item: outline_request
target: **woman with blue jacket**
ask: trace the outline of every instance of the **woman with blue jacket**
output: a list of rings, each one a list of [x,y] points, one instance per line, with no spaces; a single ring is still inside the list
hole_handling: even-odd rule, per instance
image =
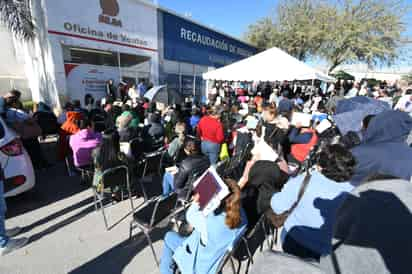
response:
[[[205,217],[200,210],[198,202],[199,196],[195,195],[193,204],[186,213],[186,218],[188,222],[194,229],[191,235],[187,237],[180,236],[177,232],[169,231],[165,236],[163,253],[161,259],[160,268],[161,274],[174,273],[176,266],[182,274],[201,273],[216,273],[217,268],[227,249],[237,241],[246,227],[247,223],[246,216],[241,208],[240,189],[235,181],[229,179],[226,183],[230,189],[231,193],[222,203],[220,208]]]

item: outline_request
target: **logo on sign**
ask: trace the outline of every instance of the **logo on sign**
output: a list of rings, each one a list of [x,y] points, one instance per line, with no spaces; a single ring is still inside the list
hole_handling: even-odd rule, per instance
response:
[[[102,10],[102,14],[99,15],[99,23],[102,23],[111,25],[119,27],[122,27],[122,23],[120,19],[116,18],[118,15],[120,11],[120,7],[117,1],[118,0],[100,0],[100,5]]]

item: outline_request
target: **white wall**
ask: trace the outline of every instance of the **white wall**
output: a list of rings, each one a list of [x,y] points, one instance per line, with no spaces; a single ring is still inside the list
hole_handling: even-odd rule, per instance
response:
[[[31,89],[34,102],[44,102],[53,107],[60,108],[60,103],[58,89],[56,84],[55,71],[52,55],[52,51],[46,30],[45,4],[44,0],[32,1],[32,16],[36,27],[35,38],[31,41],[25,41],[14,39],[16,51],[22,52],[25,64],[25,73],[28,79],[30,89]]]
[[[23,100],[31,100],[31,91],[28,85],[28,81],[25,73],[24,62],[24,54],[20,51],[16,51],[13,38],[11,34],[5,26],[0,25],[0,40],[2,44],[0,54],[0,96],[3,95],[12,89],[17,89],[21,91]]]

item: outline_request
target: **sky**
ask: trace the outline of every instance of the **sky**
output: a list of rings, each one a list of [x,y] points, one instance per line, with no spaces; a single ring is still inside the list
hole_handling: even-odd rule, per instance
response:
[[[162,6],[183,15],[187,13],[191,14],[192,19],[205,25],[211,27],[235,37],[241,38],[249,25],[255,22],[259,19],[273,12],[276,6],[277,0],[206,0],[158,0],[158,3]]]
[[[230,35],[242,39],[249,25],[266,16],[274,14],[277,3],[277,0],[206,0],[157,0],[158,4],[174,11],[181,15],[190,14],[191,18],[196,21]],[[408,23],[406,34],[412,38],[412,8],[405,18]],[[407,57],[408,60],[398,61],[398,66],[412,66],[412,57]],[[406,3],[412,6],[412,0],[405,0]],[[408,47],[412,52],[412,44]]]

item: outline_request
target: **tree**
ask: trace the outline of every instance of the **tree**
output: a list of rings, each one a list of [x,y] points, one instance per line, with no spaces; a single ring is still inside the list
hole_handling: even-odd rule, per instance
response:
[[[321,5],[321,2],[310,0],[284,0],[279,2],[275,18],[265,17],[254,24],[250,25],[248,31],[245,35],[247,40],[261,49],[266,49],[275,46],[280,48],[299,59],[304,60],[311,55],[315,54],[324,38],[324,33],[322,30],[321,18],[328,13],[327,6]]]
[[[12,33],[17,37],[26,40],[31,40],[34,36],[34,24],[31,15],[29,6],[30,6],[29,0],[0,0],[0,20],[9,30]]]
[[[275,17],[266,17],[250,26],[246,34],[246,39],[260,48],[264,49],[276,46],[301,60],[305,60],[309,57],[320,57],[329,62],[329,73],[341,64],[361,61],[371,65],[379,63],[392,63],[399,55],[399,50],[403,44],[402,33],[405,29],[403,19],[405,8],[401,0],[348,0],[334,1],[312,0],[283,0],[278,3]]]
[[[398,56],[399,50],[402,46],[402,33],[405,29],[402,19],[402,1],[363,0],[356,2],[349,0],[345,0],[342,4],[338,4],[335,8],[335,12],[330,14],[334,16],[328,19],[329,25],[325,34],[327,39],[319,49],[319,55],[325,58],[329,63],[329,72],[331,72],[338,66],[343,63],[350,63],[359,61],[364,62],[371,66],[380,63],[391,64]]]
[[[412,83],[412,72],[409,72],[411,73],[402,76],[402,80],[406,81],[408,84],[409,85],[411,85]]]

